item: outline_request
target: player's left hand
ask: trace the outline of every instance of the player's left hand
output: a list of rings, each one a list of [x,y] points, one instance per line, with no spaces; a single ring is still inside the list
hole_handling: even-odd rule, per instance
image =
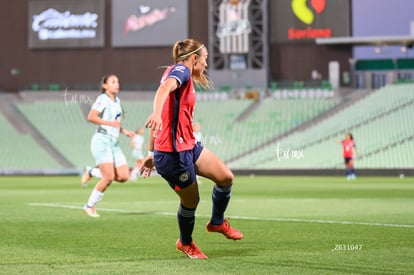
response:
[[[143,161],[143,162],[139,170],[140,170],[140,175],[146,178],[150,176],[152,171],[154,167],[154,165],[153,156],[147,156]]]

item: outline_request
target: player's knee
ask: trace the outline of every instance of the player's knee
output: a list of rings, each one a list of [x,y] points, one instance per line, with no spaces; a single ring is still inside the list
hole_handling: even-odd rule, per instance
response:
[[[129,179],[129,175],[118,175],[115,179],[116,181],[121,182],[122,182],[122,183],[127,181]]]
[[[234,175],[233,175],[232,171],[228,169],[223,175],[219,182],[217,182],[218,185],[223,186],[229,186],[233,184]]]
[[[182,201],[183,205],[191,209],[196,209],[199,203],[200,199],[200,197],[199,196],[195,196],[190,199],[186,199],[186,202]]]
[[[199,203],[200,199],[199,193],[197,192],[184,194],[180,192],[177,192],[180,198],[181,204],[187,208],[192,209],[196,209]]]

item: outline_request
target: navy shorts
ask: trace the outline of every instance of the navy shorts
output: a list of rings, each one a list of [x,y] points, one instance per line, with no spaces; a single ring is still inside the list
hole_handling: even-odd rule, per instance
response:
[[[344,157],[344,161],[346,165],[347,164],[351,162],[352,159],[353,161],[353,158],[351,157]]]
[[[197,142],[194,148],[190,150],[179,152],[165,152],[154,150],[154,164],[157,171],[169,184],[172,189],[176,190],[180,190],[185,188],[196,182],[196,170],[195,163],[199,157],[203,149],[203,147],[200,142]]]

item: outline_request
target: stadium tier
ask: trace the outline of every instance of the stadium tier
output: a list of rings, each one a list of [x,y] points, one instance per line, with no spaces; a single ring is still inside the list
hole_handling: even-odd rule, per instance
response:
[[[233,168],[242,169],[260,169],[343,168],[341,148],[337,141],[342,140],[346,132],[352,132],[359,150],[356,164],[358,168],[409,168],[414,166],[413,155],[413,146],[414,124],[410,122],[414,116],[414,84],[389,85],[343,107],[335,97],[275,98],[270,96],[257,101],[242,99],[230,99],[224,93],[201,94],[195,110],[195,121],[200,123],[203,143]],[[24,100],[15,100],[16,114],[22,116],[61,157],[69,162],[70,167],[78,169],[95,164],[89,149],[90,140],[97,126],[87,122],[85,117],[90,107],[90,103],[74,102],[70,104],[66,101],[40,96],[34,100],[23,95]],[[9,133],[10,138],[1,140],[1,154],[10,157],[1,159],[1,169],[62,168],[62,163],[58,161],[39,145],[32,135],[20,134],[5,117],[0,116],[0,125],[3,131]],[[140,99],[131,94],[126,95],[122,103],[124,111],[123,126],[131,131],[143,126],[152,110],[152,101],[148,99]],[[133,165],[129,138],[120,136],[120,144],[131,166]]]
[[[222,102],[199,102],[195,114],[196,120],[200,122],[205,143],[208,147],[225,160],[231,159],[262,145],[319,115],[336,105],[335,100],[317,99],[287,99],[275,100],[269,97],[258,103],[242,100],[230,100]],[[247,112],[246,117],[239,117],[243,112]]]
[[[249,143],[251,138],[243,131],[241,132],[234,128],[237,123],[237,118],[253,104],[252,101],[244,100],[228,100],[226,101],[202,101],[197,103],[194,116],[195,120],[201,125],[202,141],[207,147],[218,155],[223,158],[236,154],[241,148],[238,148],[234,145],[244,146]]]
[[[409,160],[413,158],[405,151],[412,147],[414,131],[414,125],[411,121],[414,114],[414,84],[403,85],[391,85],[374,92],[346,108],[327,118],[312,127],[302,131],[298,131],[278,140],[264,148],[259,149],[253,153],[229,163],[232,168],[281,169],[310,168],[339,168],[344,166],[341,154],[341,146],[336,143],[343,139],[346,132],[351,132],[354,136],[359,152],[356,164],[359,168],[394,168],[399,167],[410,168],[414,167],[414,162]],[[301,156],[295,156],[299,151]]]
[[[53,101],[39,100],[29,103],[19,103],[15,105],[25,117],[41,134],[52,146],[62,154],[62,156],[69,160],[74,167],[81,168],[87,165],[94,165],[94,161],[91,155],[89,146],[91,138],[94,133],[96,126],[86,120],[85,114],[83,114],[81,108],[83,103],[72,104],[62,101]],[[145,121],[149,114],[152,108],[151,102],[147,101],[144,102],[138,101],[132,102],[123,102],[124,115],[123,124],[126,129],[135,130],[139,127],[144,127]],[[133,161],[130,152],[131,150],[129,146],[130,139],[123,136],[120,139],[120,145],[132,165]],[[87,104],[86,109],[89,110],[90,106]]]
[[[87,164],[94,164],[93,160],[89,151],[89,141],[93,132],[94,126],[87,122],[78,104],[68,104],[63,101],[50,101],[40,100],[30,103],[20,103],[16,104],[17,108],[25,117],[50,144],[56,150],[75,167],[80,167]]]
[[[125,114],[122,123],[125,128],[132,131],[135,131],[139,128],[145,128],[145,123],[149,115],[152,111],[153,107],[152,101],[144,100],[146,101],[130,100],[121,100],[123,109]],[[132,149],[130,146],[130,139],[125,136],[121,135],[119,139],[120,146],[130,165],[130,166],[134,166],[134,160],[132,156]],[[149,133],[147,129],[145,134],[144,149],[145,156],[148,142],[148,135]],[[90,135],[89,141],[91,137]]]
[[[6,171],[9,170],[33,169],[50,168],[59,168],[59,164],[45,151],[38,144],[32,137],[26,134],[19,133],[7,120],[0,112],[0,128],[2,133],[2,137],[0,140],[0,155],[2,156],[0,159],[0,170]]]

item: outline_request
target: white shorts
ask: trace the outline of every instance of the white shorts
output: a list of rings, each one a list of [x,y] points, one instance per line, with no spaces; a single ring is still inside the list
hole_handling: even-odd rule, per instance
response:
[[[119,167],[123,165],[127,165],[127,161],[121,149],[117,140],[114,140],[110,137],[104,134],[100,133],[95,133],[93,137],[92,137],[90,149],[95,160],[97,166],[104,163],[114,163],[114,167]]]

